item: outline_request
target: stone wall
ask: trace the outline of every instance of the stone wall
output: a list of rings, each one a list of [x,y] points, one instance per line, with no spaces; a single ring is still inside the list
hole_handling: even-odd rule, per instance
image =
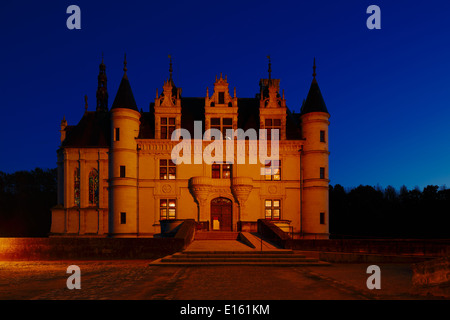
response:
[[[120,259],[157,259],[182,250],[185,245],[185,240],[182,238],[109,238],[80,238],[70,237],[64,238],[60,237],[56,238],[0,238],[0,260],[59,260],[70,259],[87,260],[92,259],[97,260]]]
[[[390,255],[416,255],[434,257],[439,257],[450,256],[450,240],[405,239],[403,240],[395,239],[360,239],[343,239],[321,240],[297,240],[289,239],[284,241],[284,247],[290,249],[312,251],[335,252],[360,253]]]
[[[415,264],[412,265],[413,273],[412,280],[416,293],[439,295],[449,298],[450,296],[450,256],[433,260]]]

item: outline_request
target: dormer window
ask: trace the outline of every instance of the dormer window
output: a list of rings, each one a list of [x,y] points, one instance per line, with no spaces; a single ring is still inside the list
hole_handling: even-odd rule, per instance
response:
[[[277,129],[279,130],[278,133],[280,138],[281,126],[281,120],[279,119],[265,119],[265,128],[267,131],[267,140],[271,140],[272,136],[273,136],[272,131]]]
[[[161,139],[171,139],[172,134],[175,129],[175,118],[161,118]]]
[[[233,128],[232,123],[233,125],[233,119],[231,118],[211,118],[211,122],[210,129],[215,129],[220,130],[223,136],[223,140],[227,138],[227,129],[228,129],[232,130]]]

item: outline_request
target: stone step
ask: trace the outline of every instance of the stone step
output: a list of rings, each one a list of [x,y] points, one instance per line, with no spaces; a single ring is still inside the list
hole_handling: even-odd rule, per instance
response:
[[[210,232],[196,232],[195,235],[194,240],[237,240],[239,236],[239,232],[229,232],[214,231]]]
[[[309,258],[275,258],[253,257],[252,258],[246,257],[221,257],[213,258],[215,257],[201,258],[178,258],[168,257],[160,259],[163,262],[221,262],[317,262],[319,259]]]
[[[172,255],[173,260],[174,259],[184,258],[182,259],[190,258],[194,259],[203,258],[247,258],[251,259],[256,258],[264,258],[277,259],[282,258],[291,259],[306,258],[306,255],[301,255],[281,254],[255,254],[238,253],[234,254],[191,254],[176,254]]]
[[[302,254],[297,254],[290,250],[262,251],[253,251],[187,251],[176,253],[152,262],[150,265],[173,266],[194,266],[207,265],[211,266],[220,265],[249,265],[272,266],[322,266],[329,265],[329,263],[320,261],[316,258],[307,257]]]
[[[302,261],[286,261],[288,262],[280,261],[218,261],[220,262],[212,261],[195,261],[185,262],[171,261],[161,262],[161,258],[149,264],[151,266],[174,266],[181,267],[204,266],[272,266],[281,267],[320,266],[330,266],[330,263],[319,261],[308,262]]]
[[[270,250],[264,251],[255,250],[249,249],[251,250],[239,251],[217,251],[211,250],[207,251],[195,250],[188,250],[181,252],[175,254],[193,254],[191,255],[200,254],[225,254],[229,255],[234,254],[247,254],[251,255],[258,254],[294,254],[294,251],[289,249]]]

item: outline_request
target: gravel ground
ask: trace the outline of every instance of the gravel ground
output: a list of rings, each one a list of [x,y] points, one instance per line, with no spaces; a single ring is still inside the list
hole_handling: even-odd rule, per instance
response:
[[[406,264],[395,265],[393,264],[381,265],[381,290],[369,290],[366,286],[366,280],[370,275],[366,273],[367,265],[361,264],[334,264],[328,267],[261,267],[241,266],[167,267],[149,266],[149,260],[115,260],[113,261],[24,261],[0,262],[0,300],[218,300],[384,300],[392,300],[403,299],[414,300],[437,299],[438,297],[414,295],[411,290],[411,267]],[[81,270],[81,289],[69,290],[66,285],[67,278],[71,275],[65,272],[70,265],[78,265]]]

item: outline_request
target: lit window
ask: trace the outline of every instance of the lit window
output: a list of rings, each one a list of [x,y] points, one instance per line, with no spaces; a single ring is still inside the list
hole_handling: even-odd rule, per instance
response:
[[[232,173],[232,165],[227,163],[223,164],[213,164],[212,167],[212,178],[214,179],[218,179],[222,178],[223,179],[227,179],[231,177]]]
[[[281,179],[281,160],[275,160],[271,161],[266,159],[265,164],[265,169],[264,167],[265,173],[265,180],[270,181],[268,180],[276,181],[280,181]]]
[[[166,220],[175,219],[176,217],[176,199],[160,199],[160,220]]]
[[[280,215],[281,209],[280,200],[265,200],[265,219],[274,220],[280,220]]]
[[[160,159],[160,180],[172,180],[176,179],[176,166],[171,159]]]

